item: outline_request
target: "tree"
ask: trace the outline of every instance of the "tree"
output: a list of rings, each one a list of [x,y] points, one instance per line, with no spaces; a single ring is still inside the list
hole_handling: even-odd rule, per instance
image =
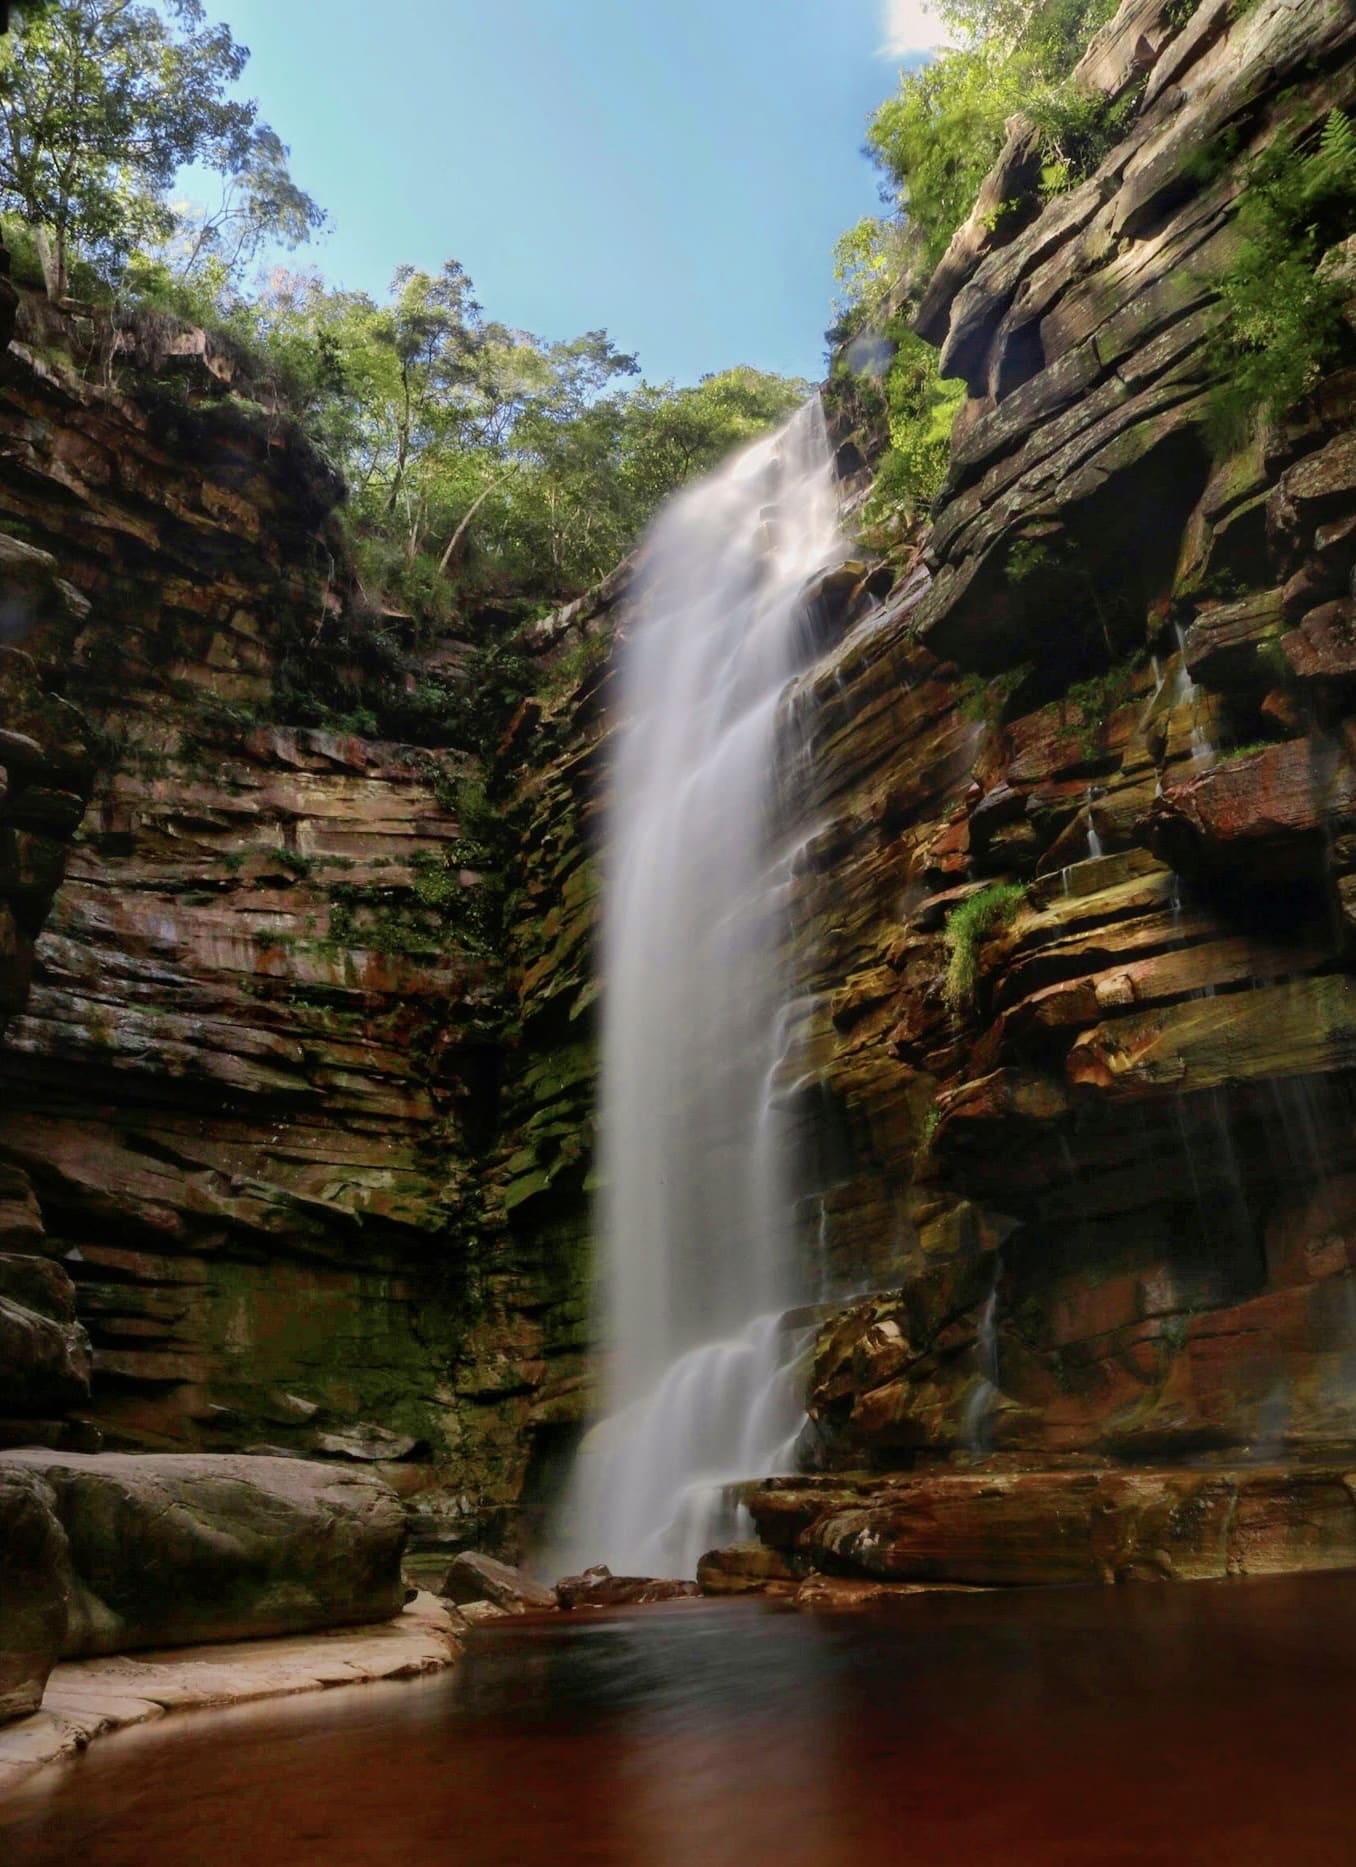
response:
[[[322,218],[314,203],[291,184],[282,143],[257,120],[257,106],[225,96],[249,57],[225,25],[206,26],[201,0],[166,0],[164,13],[132,0],[56,0],[38,10],[26,9],[0,47],[0,196],[37,234],[49,296],[64,297],[73,250],[116,270],[134,248],[168,240],[177,222],[165,195],[179,167],[196,160],[239,180],[233,207],[204,230],[201,251],[221,241],[239,214],[249,226],[240,250],[269,228],[288,234],[311,230]]]
[[[725,456],[787,419],[811,393],[808,383],[743,366],[706,376],[694,387],[642,385],[627,401],[620,440],[620,473],[627,493],[628,528],[637,535],[661,501],[686,482],[710,470]]]
[[[183,217],[177,230],[176,278],[182,283],[212,263],[226,280],[235,280],[267,243],[294,249],[325,223],[325,214],[293,180],[287,163],[288,151],[274,131],[266,126],[255,126],[240,166],[224,170],[218,205]]]
[[[318,278],[277,273],[264,296],[238,311],[288,378],[294,405],[340,466],[350,486],[349,516],[368,593],[424,615],[446,615],[490,595],[555,602],[584,590],[633,546],[659,502],[680,484],[787,416],[809,393],[808,385],[745,368],[706,378],[693,388],[623,384],[639,367],[602,329],[554,342],[485,318],[462,265],[449,259],[436,274],[402,266],[383,306],[363,294],[329,291]]]

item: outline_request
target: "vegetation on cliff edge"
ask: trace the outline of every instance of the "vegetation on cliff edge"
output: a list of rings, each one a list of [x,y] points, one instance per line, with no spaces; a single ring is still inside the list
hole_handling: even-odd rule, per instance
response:
[[[940,489],[948,461],[951,429],[965,389],[938,376],[935,352],[908,328],[918,297],[958,227],[969,217],[981,185],[1003,147],[1006,120],[1020,109],[1041,135],[1044,190],[1057,193],[1092,168],[1118,134],[1134,97],[1116,106],[1071,82],[1069,75],[1096,30],[1115,12],[1116,0],[939,0],[939,18],[959,43],[916,68],[902,72],[897,93],[878,108],[869,124],[867,150],[882,172],[883,216],[863,220],[840,237],[835,266],[843,292],[830,342],[836,347],[835,371],[852,373],[868,420],[889,434],[865,522],[889,530],[928,509]]]
[[[784,417],[809,393],[807,384],[742,366],[709,375],[692,387],[638,382],[638,359],[619,350],[604,329],[548,340],[486,316],[462,265],[450,258],[436,272],[401,265],[385,300],[330,287],[314,272],[247,277],[264,250],[301,243],[326,217],[290,176],[287,149],[253,104],[231,95],[249,57],[225,25],[208,25],[201,1],[53,0],[23,9],[0,47],[0,202],[19,277],[62,301],[71,288],[118,319],[157,312],[214,330],[249,360],[247,391],[294,417],[349,483],[346,521],[370,610],[397,610],[440,626],[484,614],[485,601],[548,606],[580,593],[626,555],[663,497]],[[169,190],[187,163],[220,177],[220,198],[208,208],[173,203]]]

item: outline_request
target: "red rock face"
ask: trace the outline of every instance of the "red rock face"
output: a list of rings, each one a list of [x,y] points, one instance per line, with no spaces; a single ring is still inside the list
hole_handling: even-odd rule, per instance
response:
[[[0,1442],[220,1450],[277,1449],[379,1465],[415,1504],[426,1542],[503,1541],[524,1480],[528,1415],[578,1371],[569,1274],[534,1257],[479,1183],[513,1146],[497,1098],[510,969],[471,934],[482,876],[466,857],[455,796],[475,759],[457,744],[412,746],[296,723],[287,695],[321,676],[362,678],[338,664],[359,634],[333,509],[341,488],[284,417],[250,404],[228,358],[187,338],[167,356],[124,330],[114,386],[54,361],[53,335],[77,342],[43,302],[25,298],[0,400],[3,501],[15,539],[0,538],[0,583],[23,644],[0,647],[0,1011],[9,1015],[0,1075]]]
[[[1286,1522],[1346,1522],[1331,1472],[1356,1453],[1356,998],[1356,682],[1349,640],[1356,559],[1356,352],[1339,349],[1307,402],[1223,454],[1208,423],[1217,291],[1250,158],[1286,119],[1301,137],[1356,98],[1356,23],[1342,0],[1195,9],[1135,0],[1092,47],[1082,77],[1117,99],[1144,83],[1125,138],[1083,183],[1047,202],[1020,123],[984,197],[1018,206],[970,222],[926,295],[921,321],[970,390],[934,523],[899,546],[895,580],[856,568],[813,592],[825,652],[792,697],[810,752],[788,939],[801,1019],[790,1107],[808,1254],[840,1301],[820,1334],[808,1395],[825,1466],[872,1472],[812,1549],[784,1540],[766,1492],[762,1533],[793,1560],[788,1577],[745,1552],[707,1565],[714,1585],[793,1587],[805,1567],[947,1573],[946,1538],[966,1551],[967,1579],[1061,1579],[1247,1563],[1252,1538],[1284,1554]],[[328,479],[287,429],[234,416],[196,376],[186,409],[113,393],[44,368],[22,324],[1,416],[5,492],[49,564],[21,569],[40,623],[26,649],[45,694],[80,671],[127,755],[105,765],[71,854],[82,783],[34,764],[0,859],[0,996],[17,1009],[0,1078],[0,1224],[14,1214],[14,1303],[36,1302],[35,1250],[74,1275],[41,1285],[49,1324],[93,1337],[92,1420],[128,1445],[268,1445],[381,1462],[443,1545],[497,1543],[522,1496],[531,1443],[539,1478],[587,1407],[584,1308],[597,807],[607,679],[522,710],[500,752],[514,778],[518,915],[496,954],[456,937],[412,951],[371,898],[405,909],[422,864],[442,864],[460,832],[427,751],[296,727],[275,708],[280,640],[329,628],[344,606]],[[609,626],[626,575],[539,628],[540,651]],[[1160,1526],[1220,1511],[1233,1527],[1154,1570]],[[1245,1459],[1322,1465],[1322,1495],[1243,1480]],[[47,1400],[22,1407],[62,1432],[81,1351],[74,1335]],[[986,1460],[999,1489],[876,1494],[875,1486],[971,1472]],[[880,436],[840,431],[840,460],[858,466]],[[1223,130],[1236,156],[1208,177],[1198,155]],[[1114,1490],[1120,1465],[1158,1472],[1148,1492]],[[1305,1549],[1347,1549],[1345,1528]]]
[[[1194,1580],[1356,1567],[1356,1503],[1348,1476],[1340,1469],[1262,1468],[1246,1470],[1041,1471],[980,1476],[940,1475],[897,1479],[885,1485],[822,1487],[807,1493],[771,1485],[751,1497],[751,1509],[764,1537],[792,1543],[792,1560],[830,1573],[856,1571],[883,1581],[981,1586],[1068,1585],[1131,1580]]]
[[[1259,6],[1242,26],[1204,8],[1190,28],[1148,3],[1131,10],[1155,59],[1127,138],[1083,186],[996,238],[977,222],[958,238],[921,314],[974,398],[923,553],[932,573],[858,620],[805,685],[816,726],[812,813],[827,860],[801,878],[799,947],[818,1006],[808,1020],[805,1153],[834,1161],[809,1208],[819,1250],[845,1289],[876,1285],[821,1330],[808,1401],[829,1467],[920,1473],[993,1467],[997,1491],[921,1476],[890,1505],[859,1499],[827,1529],[784,1535],[775,1491],[759,1493],[760,1532],[809,1567],[910,1580],[1074,1580],[1153,1569],[1153,1506],[1110,1496],[1111,1476],[1065,1481],[1061,1468],[1253,1457],[1350,1458],[1356,1450],[1355,998],[1349,954],[1356,894],[1356,741],[1347,635],[1356,550],[1356,374],[1340,350],[1320,391],[1269,437],[1222,459],[1206,445],[1211,314],[1197,290],[1222,261],[1243,171],[1183,181],[1186,144],[1246,92],[1250,139],[1299,99],[1311,125],[1356,96],[1356,28],[1347,9]],[[975,988],[958,999],[946,980],[963,908],[996,882],[1024,890],[973,941]],[[1277,1526],[1309,1509],[1281,1478],[1257,1491],[1230,1478],[1218,1509]],[[1204,1509],[1215,1492],[1167,1476],[1164,1509]],[[1211,1574],[1245,1562],[1251,1531],[1200,1560]],[[1130,1512],[1123,1550],[1106,1553],[1090,1525]],[[1314,1545],[1356,1561],[1347,1527]],[[1109,72],[1127,13],[1094,50]],[[983,699],[986,682],[1008,670],[1008,698]],[[1346,1525],[1340,1476],[1322,1493]],[[1284,1567],[1287,1536],[1256,1531]],[[1003,161],[1019,170],[1020,132]]]

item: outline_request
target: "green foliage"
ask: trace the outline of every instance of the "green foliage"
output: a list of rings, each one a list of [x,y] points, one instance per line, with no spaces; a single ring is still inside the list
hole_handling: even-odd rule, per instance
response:
[[[978,953],[982,941],[1013,919],[1025,901],[1026,890],[1020,883],[998,883],[984,888],[954,909],[947,924],[945,936],[950,955],[944,985],[944,995],[947,1005],[954,1013],[963,1014],[973,1007],[978,977]]]
[[[1137,93],[1113,106],[1102,94],[1073,86],[1067,77],[1093,34],[1115,10],[1115,0],[943,0],[938,11],[961,43],[901,76],[898,92],[875,111],[868,132],[868,149],[887,178],[882,192],[896,212],[861,221],[839,238],[834,267],[842,289],[832,341],[846,344],[847,365],[878,346],[894,353],[879,390],[889,442],[864,519],[869,527],[927,510],[946,477],[954,419],[966,392],[961,383],[941,380],[930,349],[908,330],[906,312],[886,313],[928,276],[973,208],[981,184],[1002,149],[1007,118],[1023,110],[1041,131],[1047,192],[1066,187],[1091,170],[1118,138],[1138,103]],[[995,222],[1018,204],[1005,201],[993,212]],[[874,345],[865,335],[873,327],[881,334]],[[876,392],[859,391],[870,405]]]
[[[1043,159],[1042,186],[1047,196],[1066,191],[1094,172],[1124,134],[1140,102],[1143,86],[1131,89],[1114,102],[1103,93],[1067,80],[1035,94],[1026,104],[1026,113],[1040,133]]]
[[[462,884],[456,872],[439,857],[424,851],[416,860],[415,880],[409,889],[338,883],[331,890],[327,943],[334,949],[361,948],[392,956],[422,957],[442,953],[454,946],[487,948],[492,923],[481,902],[486,883]]]
[[[1258,753],[1274,749],[1276,741],[1268,739],[1255,739],[1229,746],[1219,754],[1217,762],[1223,764],[1248,758]]]
[[[936,352],[914,333],[902,328],[884,384],[890,445],[880,465],[866,516],[868,523],[891,511],[922,512],[928,509],[940,490],[949,464],[951,435],[957,413],[966,393],[964,382],[939,377]]]
[[[223,205],[196,226],[187,265],[215,254],[232,266],[253,252],[264,238],[302,239],[322,220],[319,209],[290,181],[283,144],[257,117],[256,105],[226,96],[249,56],[225,26],[206,26],[201,0],[167,0],[160,8],[118,0],[55,0],[46,6],[21,8],[12,32],[0,41],[0,199],[35,231],[49,295],[65,297],[72,255],[77,253],[114,276],[137,247],[173,241],[180,224],[166,194],[180,167],[197,161],[227,178]]]
[[[14,283],[35,290],[46,291],[46,277],[37,231],[13,213],[5,213],[0,219],[0,228],[10,261],[10,276]],[[69,255],[68,260],[68,291],[84,301],[105,301],[109,295],[108,281],[96,267],[78,255]]]
[[[1026,662],[992,677],[974,674],[961,677],[956,684],[961,717],[973,723],[983,722],[992,729],[1001,724],[1008,705],[1032,674],[1034,664]]]
[[[1007,556],[1006,572],[1009,583],[1020,586],[1041,572],[1057,568],[1067,558],[1067,549],[1043,539],[1021,538],[1014,543]]]
[[[610,651],[610,637],[601,630],[592,634],[583,636],[551,664],[544,685],[546,693],[550,695],[569,694],[606,662]]]
[[[537,682],[536,664],[514,647],[510,632],[485,631],[485,640],[468,648],[456,669],[434,672],[426,660],[427,628],[414,619],[349,609],[327,618],[319,628],[300,615],[278,619],[273,705],[275,716],[289,724],[489,755],[498,743],[514,712]]]
[[[1335,109],[1327,118],[1315,146],[1305,154],[1296,149],[1292,136],[1283,133],[1252,163],[1238,215],[1239,247],[1219,282],[1222,316],[1210,348],[1219,379],[1212,401],[1212,428],[1221,451],[1237,448],[1260,419],[1281,415],[1311,391],[1342,337],[1344,307],[1352,288],[1319,266],[1326,251],[1356,230],[1356,132],[1349,117]]]
[[[1001,41],[981,37],[972,48],[946,52],[919,69],[902,74],[898,93],[879,107],[868,129],[868,149],[897,191],[898,205],[912,232],[919,268],[929,270],[939,261],[956,229],[967,217],[983,179],[1002,149],[1005,120],[1024,104],[1024,70]]]
[[[1065,706],[1077,709],[1082,719],[1084,743],[1090,745],[1095,742],[1109,717],[1133,697],[1138,677],[1145,660],[1145,651],[1140,649],[1100,674],[1069,684],[1063,697]]]
[[[276,356],[296,387],[289,400],[349,482],[349,530],[369,600],[448,620],[477,598],[506,595],[556,602],[588,588],[634,545],[657,505],[675,488],[783,419],[810,393],[807,384],[744,368],[709,376],[691,388],[647,384],[619,387],[638,367],[600,330],[555,343],[487,320],[459,263],[449,259],[436,275],[401,267],[386,303],[329,288],[316,276],[277,274],[251,310],[254,341]]]
[[[1003,147],[1005,119],[1022,110],[1044,127],[1052,184],[1062,185],[1123,127],[1133,105],[1111,112],[1104,100],[1063,84],[1094,33],[1116,11],[1116,0],[942,0],[938,12],[963,43],[901,76],[898,93],[879,107],[868,128],[868,149],[883,170],[909,232],[913,259],[921,273],[932,270],[954,233],[969,214],[981,184]],[[879,235],[873,248],[859,229],[840,242],[841,276],[868,280],[880,270],[876,256],[885,252]]]
[[[834,276],[843,289],[834,311],[840,320],[839,338],[847,338],[853,329],[882,312],[890,291],[910,263],[909,242],[901,218],[876,216],[863,218],[839,237],[834,248]]]

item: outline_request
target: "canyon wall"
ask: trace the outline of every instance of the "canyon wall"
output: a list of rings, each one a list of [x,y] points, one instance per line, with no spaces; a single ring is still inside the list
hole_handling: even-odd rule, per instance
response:
[[[483,787],[484,765],[465,726],[467,643],[435,638],[419,650],[448,718],[408,745],[382,719],[379,647],[413,621],[365,610],[335,517],[340,483],[225,344],[151,316],[118,321],[19,294],[0,398],[0,567],[6,591],[0,666],[7,793],[0,807],[0,995],[9,1020],[0,1054],[0,1297],[2,1442],[154,1449],[271,1450],[373,1464],[410,1500],[417,1532],[432,1547],[513,1540],[537,1404],[581,1345],[579,1237],[544,1242],[515,1211],[512,1158],[486,1196],[485,1167],[503,1154],[499,1082],[514,1048],[521,961],[505,963],[500,878],[461,818]]]
[[[882,1293],[839,1308],[821,1333],[809,1387],[825,1462],[880,1469],[1348,1457],[1356,1444],[1356,993],[1352,983],[1356,658],[1356,347],[1347,336],[1323,378],[1289,415],[1222,446],[1212,417],[1219,276],[1239,242],[1237,214],[1253,158],[1283,129],[1301,142],[1356,97],[1356,22],[1339,0],[1189,8],[1130,0],[1086,54],[1080,76],[1115,101],[1133,92],[1129,131],[1086,180],[1045,202],[1031,186],[1031,130],[1018,118],[987,193],[1015,209],[963,227],[923,299],[916,323],[967,388],[943,493],[888,599],[859,603],[797,702],[813,723],[815,791],[800,889],[800,951],[815,997],[802,1040],[815,1087],[805,1121],[835,1140],[819,1218],[839,1289],[860,1288],[863,1266]]]

